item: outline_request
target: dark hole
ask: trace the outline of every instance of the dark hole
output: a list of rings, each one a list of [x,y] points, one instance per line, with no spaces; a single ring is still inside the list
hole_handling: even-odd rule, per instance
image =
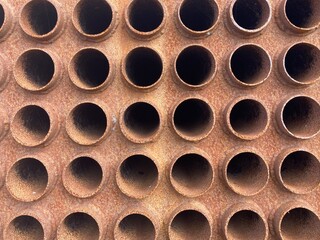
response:
[[[78,53],[74,63],[77,75],[82,83],[86,86],[92,88],[97,87],[104,83],[108,77],[109,71],[109,62],[105,55],[101,52],[97,50],[91,49],[87,49]]]
[[[58,19],[57,11],[53,4],[48,1],[36,0],[29,3],[29,6],[27,5],[26,9],[25,9],[31,29],[37,34],[40,35],[44,35],[52,31],[55,27],[57,23]]]
[[[209,162],[205,158],[200,155],[196,154],[187,154],[180,157],[174,164],[172,171],[172,175],[175,180],[180,184],[187,187],[193,187],[197,188],[198,187],[202,188],[203,187],[207,187],[209,181],[211,180],[212,172]]]
[[[75,108],[72,115],[73,119],[73,122],[78,130],[89,137],[97,137],[97,138],[101,137],[104,133],[107,127],[107,119],[105,114],[103,110],[98,106],[94,104],[88,103],[83,103]]]
[[[231,58],[231,69],[235,77],[242,82],[247,83],[254,83],[260,81],[259,74],[260,76],[263,66],[263,57],[261,53],[257,48],[250,46],[244,46],[239,48],[233,53],[233,54]]]
[[[285,57],[285,66],[286,70],[291,77],[296,80],[302,82],[310,80],[310,78],[313,78],[312,75],[320,75],[320,68],[319,70],[320,64],[320,54],[319,50],[309,45],[303,44],[298,44],[290,48]]]
[[[147,32],[152,31],[159,27],[163,20],[164,16],[164,12],[162,7],[159,1],[157,0],[134,0],[131,6],[129,14],[129,20],[132,27],[139,31],[143,32]]]
[[[133,104],[126,109],[124,116],[124,120],[127,127],[136,134],[144,136],[147,136],[152,134],[158,130],[160,123],[160,117],[156,109],[151,105],[147,103],[142,102],[138,102]]]
[[[320,9],[313,9],[313,0],[287,0],[287,2],[285,8],[286,13],[287,17],[292,24],[298,27],[305,28],[310,27],[313,15],[316,14],[314,11],[320,11]]]
[[[45,110],[40,107],[36,106],[25,106],[21,111],[19,115],[22,122],[23,126],[26,130],[26,131],[30,132],[35,135],[44,136],[42,137],[46,136],[49,131],[50,127],[50,120],[49,116]]]
[[[104,0],[83,0],[78,4],[80,4],[78,8],[77,7],[78,15],[78,20],[83,32],[87,34],[99,34],[105,31],[110,25],[112,21],[113,15],[112,10],[109,4]]]
[[[1,29],[4,23],[5,19],[5,14],[3,6],[0,4],[0,29]]]
[[[207,103],[201,100],[195,99],[189,99],[181,103],[176,109],[174,115],[174,123],[177,129],[186,133],[191,134],[197,134],[201,133],[205,129],[207,129],[213,117],[212,111]]]
[[[26,240],[39,239],[44,239],[44,231],[42,226],[40,222],[36,219],[30,216],[24,215],[20,215],[22,216],[17,217],[13,220],[11,224],[12,224],[14,228],[13,232],[11,232],[11,237],[15,239],[22,239]]]
[[[53,60],[52,59],[49,54],[45,53],[44,51],[38,50],[32,50],[23,54],[22,57],[21,61],[23,70],[25,75],[26,75],[27,80],[38,87],[43,87],[47,85],[51,80],[54,74],[55,69]]]
[[[132,83],[136,85],[141,87],[145,87],[150,86],[157,82],[162,75],[163,67],[162,61],[159,55],[153,50],[148,48],[141,47],[135,49],[131,51],[127,57],[125,65],[125,69],[129,79]]]
[[[244,134],[257,134],[265,128],[267,122],[267,118],[265,110],[262,105],[258,102],[254,100],[246,99],[239,102],[235,104],[231,111],[230,116],[230,123],[232,127],[236,132]]]
[[[260,1],[254,0],[237,0],[233,8],[233,15],[236,22],[239,26],[245,29],[253,30],[258,28],[261,27],[263,18],[263,7]]]
[[[120,170],[121,176],[125,181],[130,183],[142,189],[147,189],[154,185],[156,183],[158,175],[158,171],[156,166],[154,162],[149,158],[143,155],[135,155],[128,157],[121,165]]]
[[[39,161],[35,159],[29,158],[25,158],[27,159],[20,160],[15,167],[15,171],[16,171],[21,180],[29,182],[35,184],[43,185],[46,186],[48,179],[48,174],[46,169],[44,165]]]
[[[264,224],[260,216],[256,213],[250,210],[241,210],[233,215],[230,220],[229,223],[228,228],[228,232],[232,240],[233,239],[237,239],[241,240],[250,239],[265,239],[266,231]]]
[[[154,227],[152,223],[148,218],[143,215],[139,214],[132,214],[127,216],[120,222],[119,227],[121,232],[121,236],[123,239],[134,240],[138,240],[142,239],[147,240],[153,240],[155,237],[155,231]]]
[[[232,158],[227,167],[227,175],[229,179],[234,181],[235,182],[240,185],[247,184],[251,185],[256,183],[255,182],[255,177],[260,174],[261,170],[261,162],[260,157],[253,153],[248,152],[244,152],[237,155]]]
[[[94,159],[87,157],[82,157],[75,159],[71,164],[71,171],[74,177],[80,181],[85,185],[89,187],[97,187],[100,185],[102,178],[102,169],[98,162],[97,163]]]
[[[97,223],[94,218],[87,214],[82,212],[77,212],[71,214],[65,218],[64,223],[67,229],[65,230],[69,232],[64,234],[61,236],[66,238],[64,239],[67,239],[74,234],[76,237],[71,237],[71,239],[78,239],[77,237],[81,239],[90,239],[94,240],[98,239],[100,234],[99,227]]]
[[[176,70],[179,76],[182,80],[188,84],[193,85],[200,85],[204,83],[209,80],[210,75],[214,70],[214,62],[212,54],[206,49],[202,47],[193,46],[185,49],[180,53],[176,62]]]
[[[217,10],[217,8],[214,2],[209,0],[184,0],[180,9],[180,17],[183,24],[188,28],[194,31],[204,31],[209,29],[214,25],[217,20],[218,15]]]

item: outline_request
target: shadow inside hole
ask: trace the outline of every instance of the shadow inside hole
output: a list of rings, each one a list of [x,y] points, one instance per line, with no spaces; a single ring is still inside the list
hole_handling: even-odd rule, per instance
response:
[[[229,221],[228,226],[228,230],[227,235],[231,238],[229,239],[245,240],[249,239],[264,240],[266,236],[266,228],[264,223],[260,216],[256,213],[250,210],[242,210],[238,212],[237,212],[233,215]]]
[[[111,24],[113,16],[113,13],[110,5],[104,0],[81,0],[81,1],[76,9],[78,17],[78,21],[82,30],[86,34],[95,35],[100,34],[107,30]]]
[[[156,186],[158,178],[158,171],[157,167],[153,161],[149,158],[143,155],[133,155],[125,160],[121,165],[120,170],[121,177],[126,185],[127,190],[131,191],[136,194],[140,191],[145,192],[151,191]]]
[[[82,138],[83,137],[87,139],[96,140],[102,137],[104,134],[106,130],[107,126],[107,118],[103,110],[98,106],[94,104],[90,103],[84,103],[79,105],[74,109],[72,113],[72,117],[73,123],[76,128],[77,133],[74,135],[76,135],[80,134]]]
[[[162,7],[160,2],[157,0],[134,0],[132,3],[131,7],[129,10],[129,21],[132,27],[137,30],[143,32],[149,32],[154,30],[158,28],[161,24],[163,20],[164,16],[164,11]]]
[[[44,231],[42,226],[40,222],[36,219],[30,216],[26,215],[22,215],[17,217],[9,224],[9,229],[8,234],[12,239],[23,240],[25,240],[44,239]]]
[[[211,183],[213,175],[212,169],[207,159],[206,159],[200,155],[196,154],[187,154],[180,157],[174,164],[172,170],[172,175],[173,179],[179,186],[183,188],[182,190],[187,192],[189,191],[196,192],[200,192],[206,190]]]
[[[97,50],[90,49],[84,50],[78,53],[74,61],[74,67],[81,83],[86,87],[91,88],[98,87],[104,83],[107,79],[109,74],[109,62],[105,55],[101,52]]]
[[[23,9],[22,14],[24,14],[29,24],[29,26],[34,33],[38,35],[44,35],[49,33],[54,29],[57,24],[58,18],[58,14],[56,9],[54,5],[48,1],[32,1],[26,5],[25,9]]]
[[[183,24],[188,28],[194,31],[205,31],[209,29],[216,23],[218,16],[218,10],[216,5],[213,1],[205,0],[184,0],[184,1],[181,6],[179,14],[180,14],[180,18]]]
[[[202,100],[194,99],[189,99],[179,104],[174,113],[174,124],[178,131],[180,131],[188,135],[195,136],[201,134],[203,134],[211,129],[213,122],[213,114],[211,109],[209,105]]]
[[[119,234],[120,239],[137,240],[143,239],[146,240],[151,240],[155,239],[155,229],[153,223],[146,216],[139,214],[131,214],[122,219],[119,224],[119,228],[120,232]]]
[[[320,8],[319,10],[320,4],[316,1],[318,0],[287,0],[285,7],[285,9],[286,15],[290,22],[294,25],[301,28],[306,28],[313,27],[311,26],[318,24],[316,23],[320,21]]]
[[[265,8],[264,10],[263,6],[259,0],[237,0],[234,5],[232,11],[234,19],[239,26],[245,29],[252,30],[254,30],[260,28],[264,23],[264,14]]]
[[[240,101],[234,105],[230,113],[230,123],[232,127],[237,133],[247,135],[252,135],[252,136],[260,134],[266,127],[268,120],[267,112],[266,111],[262,104],[255,100],[247,99]]]
[[[141,102],[137,102],[128,107],[125,111],[124,116],[124,121],[127,128],[133,133],[139,136],[140,137],[147,137],[151,136],[156,133],[160,126],[160,118],[159,114],[155,108],[151,105],[147,103]]]
[[[142,47],[134,49],[128,54],[125,64],[125,70],[128,77],[131,82],[136,85],[140,87],[147,87],[152,85],[156,83],[160,78],[162,74],[163,70],[163,66],[162,61],[158,53],[151,49]]]
[[[0,3],[0,29],[3,27],[5,19],[5,12],[3,7]]]
[[[20,59],[19,62],[22,69],[20,74],[22,74],[25,76],[25,80],[34,87],[39,88],[46,86],[52,79],[54,74],[55,68],[54,63],[52,59],[49,54],[40,50],[32,50],[23,54]]]
[[[214,71],[215,65],[213,57],[209,51],[201,47],[192,46],[183,50],[179,55],[176,62],[176,70],[181,80],[188,84],[195,86],[203,84],[209,80],[210,76]]]
[[[286,70],[291,77],[296,80],[302,82],[306,82],[314,80],[320,77],[320,50],[310,45],[304,44],[298,44],[289,49],[285,57],[285,66]]]
[[[64,224],[64,228],[61,234],[59,239],[70,239],[74,240],[79,239],[87,239],[98,240],[100,235],[100,232],[99,227],[97,223],[93,217],[88,214],[81,212],[75,212],[77,213],[73,213],[66,217],[63,223]]]

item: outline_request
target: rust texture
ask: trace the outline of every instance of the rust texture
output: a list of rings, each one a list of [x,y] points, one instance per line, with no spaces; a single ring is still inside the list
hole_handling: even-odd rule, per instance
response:
[[[0,175],[0,239],[10,240],[59,239],[67,240],[80,239],[167,239],[176,240],[189,239],[320,240],[320,57],[320,0],[314,0],[104,0],[0,0],[0,149],[1,162]]]

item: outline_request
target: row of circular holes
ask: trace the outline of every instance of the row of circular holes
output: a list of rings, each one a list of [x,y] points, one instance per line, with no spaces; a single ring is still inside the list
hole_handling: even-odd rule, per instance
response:
[[[14,68],[14,75],[17,82],[20,86],[27,90],[35,92],[40,91],[48,91],[62,75],[62,64],[58,59],[54,53],[50,54],[40,49],[31,49],[23,53],[18,59]],[[260,46],[253,44],[246,44],[239,47],[232,52],[228,60],[227,71],[231,80],[231,82],[243,87],[253,87],[263,83],[269,77],[272,66],[272,62],[268,53]],[[283,78],[289,83],[299,86],[307,86],[317,82],[320,78],[320,49],[313,45],[308,43],[301,42],[293,45],[283,51],[280,56],[278,63],[278,70]],[[94,48],[85,48],[76,53],[69,65],[69,75],[73,83],[79,88],[83,90],[90,91],[101,90],[107,87],[114,75],[114,66],[102,52]],[[200,45],[191,45],[182,50],[175,60],[174,69],[175,78],[178,82],[191,89],[198,89],[207,86],[213,79],[217,70],[216,62],[214,56],[210,50]],[[124,78],[129,85],[137,89],[144,90],[148,90],[157,86],[163,75],[163,62],[161,56],[155,50],[145,47],[137,47],[129,52],[125,58],[122,65],[122,73]],[[3,69],[1,73],[2,86],[6,80],[6,74]]]
[[[320,234],[320,220],[318,215],[305,203],[296,201],[294,202],[288,202],[280,206],[275,213],[273,219],[273,224],[271,228],[275,229],[277,237],[284,240],[317,240]],[[251,203],[239,203],[232,206],[224,212],[220,221],[222,236],[228,240],[245,240],[249,239],[262,240],[268,239],[269,233],[269,228],[266,218],[260,208]],[[170,218],[168,226],[168,237],[173,240],[184,239],[212,239],[213,220],[209,211],[202,205],[194,203],[189,205],[181,206],[175,210]],[[82,210],[69,213],[59,224],[57,230],[57,239],[90,239],[94,240],[103,239],[106,230],[103,215],[100,211],[95,213],[87,210]],[[146,209],[130,209],[123,212],[117,221],[114,230],[114,238],[131,240],[146,239],[150,240],[158,238],[160,224],[157,219],[151,212]],[[8,222],[4,230],[4,239],[28,240],[39,239],[51,239],[53,234],[51,226],[48,223],[49,216],[41,217],[29,211],[24,214],[20,213]]]
[[[11,124],[11,132],[14,139],[22,145],[32,147],[49,144],[58,132],[60,126],[57,115],[53,109],[49,107],[45,109],[39,105],[34,104],[24,106],[14,114]],[[320,104],[312,98],[307,96],[297,95],[282,102],[277,108],[276,117],[278,129],[290,136],[300,139],[307,139],[316,136],[320,130]],[[109,116],[103,106],[90,102],[83,102],[74,107],[69,113],[66,120],[66,130],[70,138],[75,142],[82,145],[92,145],[100,142],[110,133],[111,125]],[[235,136],[244,140],[253,140],[263,135],[269,126],[270,118],[268,111],[260,101],[254,98],[242,97],[236,99],[229,104],[225,111],[225,120],[229,131]],[[182,138],[189,141],[198,141],[207,137],[213,129],[216,119],[212,108],[206,100],[199,98],[186,98],[176,105],[172,113],[171,121],[174,131]],[[148,102],[134,102],[120,113],[120,129],[126,138],[135,143],[144,143],[154,141],[160,134],[163,127],[163,119],[158,109]],[[2,134],[6,133],[5,124],[5,116],[2,112],[0,129]]]
[[[257,194],[263,190],[269,181],[269,167],[263,158],[255,151],[249,149],[233,152],[227,156],[220,168],[224,179],[231,190],[238,194],[245,196],[251,196]],[[7,174],[6,181],[7,189],[15,199],[28,202],[38,200],[52,190],[55,181],[56,167],[34,158],[29,157],[20,159],[11,166]],[[310,152],[300,149],[290,149],[283,152],[276,158],[275,169],[275,176],[282,186],[292,193],[301,194],[310,193],[320,185],[320,163],[318,158]],[[209,158],[206,154],[196,151],[190,151],[175,159],[170,167],[170,181],[175,190],[186,197],[197,197],[208,191],[214,180],[214,170]],[[149,196],[157,187],[160,179],[158,166],[154,160],[144,154],[136,154],[126,158],[119,166],[116,175],[117,185],[124,194],[130,197],[140,199]],[[69,193],[76,197],[85,198],[95,195],[102,189],[106,178],[104,162],[88,156],[79,156],[70,162],[64,169],[62,176],[64,186]]]
[[[34,38],[41,40],[46,40],[56,37],[61,32],[64,19],[62,8],[59,3],[53,0],[48,1],[38,0],[31,0],[22,9],[20,17],[20,25],[26,34]],[[96,40],[106,37],[111,34],[116,26],[116,13],[113,7],[105,0],[80,0],[77,4],[74,9],[72,20],[75,27],[81,35],[89,39]],[[219,18],[220,12],[218,5],[215,0],[185,0],[179,5],[178,12],[177,23],[185,33],[192,37],[205,37],[211,35],[213,30],[217,24]],[[144,39],[152,38],[160,34],[163,29],[165,24],[166,10],[160,1],[156,0],[133,0],[129,5],[125,14],[125,19],[129,30],[137,37]],[[235,0],[231,2],[228,12],[228,20],[232,27],[238,32],[247,36],[259,34],[268,24],[271,18],[271,7],[268,0]],[[316,29],[320,23],[320,5],[318,0],[283,0],[279,7],[279,13],[282,23],[286,28],[295,33],[307,33]],[[2,2],[0,10],[0,30],[10,24],[9,9]]]

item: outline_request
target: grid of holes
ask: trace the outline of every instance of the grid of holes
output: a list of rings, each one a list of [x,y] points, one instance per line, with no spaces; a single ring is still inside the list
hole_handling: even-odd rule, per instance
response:
[[[225,180],[232,190],[242,195],[252,195],[262,190],[269,178],[269,168],[260,156],[251,152],[238,153],[226,160],[225,170]],[[254,87],[266,81],[270,73],[272,65],[269,54],[259,45],[243,45],[233,51],[227,63],[232,83],[247,87]],[[297,138],[312,138],[319,132],[320,121],[317,117],[320,113],[319,103],[307,96],[297,96],[279,105],[277,116],[279,127],[288,134]],[[90,48],[80,50],[69,63],[69,77],[78,88],[88,91],[98,91],[107,86],[112,74],[112,63],[99,49]],[[54,54],[40,49],[31,49],[20,56],[13,71],[20,86],[31,91],[45,91],[54,82],[59,60]],[[174,71],[178,82],[187,87],[198,89],[207,86],[214,77],[217,68],[213,52],[203,46],[193,45],[184,48],[175,60]],[[170,173],[172,185],[182,194],[188,196],[203,194],[211,186],[214,171],[209,160],[199,154],[191,153],[179,158],[174,162]],[[293,84],[301,86],[313,84],[319,78],[320,52],[316,46],[300,42],[284,50],[279,63],[279,72]],[[290,153],[280,160],[279,180],[289,191],[297,193],[306,193],[315,189],[319,184],[319,160],[311,153],[299,150]],[[173,113],[173,127],[177,134],[190,141],[196,141],[206,137],[213,128],[215,117],[212,107],[205,100],[190,98],[177,105]],[[92,145],[101,140],[106,134],[108,123],[107,115],[102,106],[92,103],[82,103],[75,107],[67,116],[67,131],[71,139],[82,145]],[[139,89],[154,88],[160,81],[164,70],[161,54],[150,48],[144,47],[136,47],[125,57],[122,72],[125,79],[132,86]],[[146,196],[157,186],[158,172],[156,164],[148,156],[129,156],[119,167],[119,188],[126,194],[132,197]],[[265,131],[268,125],[269,117],[263,104],[255,99],[242,99],[229,106],[226,116],[230,131],[242,139],[253,139]],[[75,9],[73,21],[77,30],[89,39],[109,34],[108,28],[112,27],[113,13],[110,5],[98,0],[90,2],[81,0]],[[64,178],[74,178],[75,186],[65,186],[71,194],[80,197],[86,197],[95,194],[103,180],[103,170],[97,161],[87,156],[74,159],[65,170]],[[161,124],[161,117],[156,107],[149,103],[137,102],[127,107],[123,113],[123,128],[128,132],[130,140],[149,138],[158,131]],[[13,133],[17,127],[20,132],[16,140],[24,145],[24,141],[37,143],[46,138],[49,133],[51,121],[49,114],[41,107],[31,105],[19,110],[12,121]],[[129,29],[142,38],[154,37],[154,32],[160,31],[165,20],[165,9],[158,1],[137,1],[129,8],[128,21]],[[197,33],[196,38],[204,32],[211,32],[218,20],[218,6],[205,1],[193,13],[194,0],[186,0],[180,5],[179,20],[182,24],[182,31]],[[264,1],[246,1],[237,0],[232,10],[235,26],[242,28],[250,35],[250,30],[258,29],[266,27],[270,13]],[[40,24],[43,16],[37,15],[39,4],[27,4],[22,12],[21,18],[28,18],[27,26],[21,25],[26,34],[38,36],[50,34],[58,23],[57,12],[53,4],[49,3],[47,16],[51,16],[45,26]],[[287,1],[286,11],[289,22],[302,29],[316,27],[319,23],[317,8],[317,4],[310,0],[303,3],[298,1]],[[23,176],[26,172],[19,174],[19,167],[13,165],[8,174],[8,179],[16,178],[33,191],[40,191],[40,196],[45,191],[48,177],[45,167],[36,166],[35,159],[25,159],[31,166],[24,167],[38,176]],[[233,215],[228,226],[232,229],[230,235],[240,239],[254,238],[263,239],[260,233],[267,230],[261,225],[254,227],[257,232],[251,234],[241,229],[241,221],[248,220],[248,224],[258,224],[259,214],[245,209]],[[176,232],[180,225],[187,227],[190,222],[186,222],[179,216],[185,214],[202,222],[206,215],[194,210],[185,210],[175,216],[168,231],[171,235],[187,233]],[[202,228],[194,231],[190,225],[190,234],[210,238],[210,229],[201,223]],[[96,21],[89,19],[90,9],[97,5],[101,6],[102,11],[95,14]],[[307,216],[318,226],[319,219],[313,215],[311,210],[299,208]],[[83,213],[75,213],[77,217],[90,225],[93,219]],[[130,222],[130,218],[149,224],[145,216],[137,214],[123,221]],[[305,8],[308,13],[304,16],[298,14],[295,4]],[[150,226],[143,234],[155,236],[155,230]],[[130,167],[130,158],[136,158],[145,163],[138,164],[138,160]],[[0,25],[5,24],[5,12],[1,11]],[[286,220],[292,225],[302,214],[296,213],[297,219]],[[250,19],[250,11],[257,13],[257,19]],[[17,192],[8,186],[13,196],[19,199]],[[126,234],[119,222],[119,234]],[[250,174],[260,172],[259,178],[255,179]],[[284,226],[284,232],[291,231],[292,226]],[[192,182],[188,179],[191,169],[194,178]],[[30,221],[29,217],[24,217],[16,221]],[[139,171],[147,172],[146,176],[139,176]],[[150,15],[140,13],[146,10],[151,11]],[[152,20],[146,26],[144,18]],[[37,223],[33,221],[34,228],[40,228]],[[204,11],[209,18],[203,20]],[[241,165],[235,158],[243,159]],[[99,225],[92,223],[92,227],[96,229]],[[129,189],[133,193],[126,193],[124,189]],[[303,164],[297,161],[303,157]],[[200,20],[190,22],[190,18]],[[306,177],[311,171],[314,175]],[[147,117],[140,114],[147,112]],[[35,186],[33,177],[37,178]],[[36,231],[33,234],[44,234]],[[196,163],[189,159],[197,159]],[[307,239],[309,235],[300,237]],[[233,188],[234,183],[238,189]]]

